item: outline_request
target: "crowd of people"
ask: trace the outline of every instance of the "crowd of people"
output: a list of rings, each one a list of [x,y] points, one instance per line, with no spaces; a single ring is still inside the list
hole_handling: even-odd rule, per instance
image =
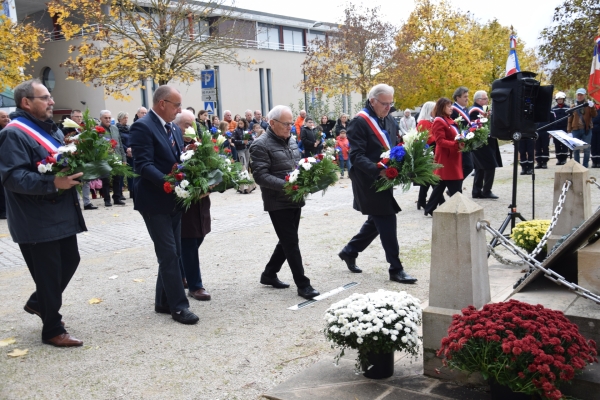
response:
[[[289,106],[277,105],[265,117],[260,110],[246,110],[243,117],[225,109],[222,120],[204,110],[182,109],[182,95],[173,87],[162,85],[154,92],[151,110],[139,107],[130,126],[128,113],[118,112],[114,121],[110,109],[98,112],[97,124],[104,128],[106,138],[114,140],[114,153],[137,172],[136,178],[104,177],[98,180],[80,182],[81,173],[61,177],[38,172],[37,164],[63,144],[65,135],[77,134],[77,128],[60,128],[52,121],[54,100],[40,80],[29,80],[14,88],[16,111],[10,114],[0,111],[0,201],[0,218],[7,218],[12,239],[18,244],[36,287],[23,309],[42,318],[42,342],[60,347],[81,346],[83,342],[66,333],[60,312],[63,293],[80,261],[76,235],[86,230],[83,211],[98,209],[91,201],[99,190],[106,207],[126,204],[125,185],[137,211],[141,214],[153,243],[158,262],[158,274],[155,292],[155,312],[170,315],[176,322],[193,325],[200,319],[192,312],[186,295],[197,300],[211,300],[201,278],[199,248],[211,229],[210,192],[184,212],[177,203],[175,195],[164,190],[165,177],[178,162],[186,144],[207,134],[217,137],[243,169],[251,170],[278,239],[258,282],[279,289],[290,287],[276,276],[287,260],[299,296],[310,299],[319,295],[305,272],[300,251],[298,230],[304,202],[293,202],[283,191],[286,175],[296,167],[301,158],[315,155],[333,147],[342,178],[346,170],[351,180],[355,209],[365,215],[366,220],[356,235],[339,251],[338,256],[352,273],[362,273],[356,259],[379,235],[389,267],[389,279],[404,284],[416,283],[417,279],[408,274],[400,259],[396,215],[400,210],[391,190],[376,191],[374,182],[386,173],[378,165],[382,151],[402,143],[404,135],[414,129],[428,131],[428,144],[434,147],[434,162],[443,166],[433,172],[441,178],[427,201],[429,186],[420,187],[417,207],[429,216],[449,196],[462,191],[464,179],[474,171],[472,198],[498,199],[492,191],[495,169],[502,166],[497,139],[490,137],[486,145],[471,152],[461,152],[463,145],[455,136],[469,126],[470,121],[491,115],[486,91],[477,91],[469,108],[469,88],[458,87],[450,100],[444,97],[424,103],[416,119],[408,109],[399,121],[394,120],[394,88],[382,83],[371,88],[363,109],[352,118],[343,113],[335,122],[325,114],[316,120],[303,109],[295,118]],[[548,120],[555,123],[541,131],[538,140],[520,140],[520,162],[524,174],[532,169],[534,157],[538,168],[547,168],[549,139],[547,131],[562,129],[591,144],[591,151],[584,150],[584,167],[592,158],[592,168],[600,167],[600,123],[596,108],[589,106],[570,113],[564,93],[559,92]],[[555,141],[557,165],[565,164],[570,151]],[[83,112],[74,109],[69,117],[80,125],[83,121]],[[576,105],[584,105],[586,90],[578,89]],[[82,186],[81,201],[76,188]],[[573,157],[579,161],[577,150]]]

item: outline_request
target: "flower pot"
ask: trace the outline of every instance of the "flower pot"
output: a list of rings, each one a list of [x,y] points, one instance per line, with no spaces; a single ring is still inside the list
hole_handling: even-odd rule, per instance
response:
[[[367,354],[368,363],[365,367],[363,364],[363,374],[366,378],[375,379],[382,379],[387,378],[392,376],[394,372],[394,353],[393,352],[389,353],[371,353]]]
[[[527,400],[538,399],[538,397],[533,395],[519,392],[514,392],[507,386],[502,385],[490,378],[489,382],[490,388],[491,400]]]

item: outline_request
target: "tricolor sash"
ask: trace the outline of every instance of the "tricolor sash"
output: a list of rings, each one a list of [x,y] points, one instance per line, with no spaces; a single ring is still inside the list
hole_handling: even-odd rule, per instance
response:
[[[61,145],[58,141],[49,134],[41,129],[38,125],[28,119],[21,117],[17,117],[9,123],[6,127],[15,127],[22,131],[31,137],[35,140],[42,146],[51,154],[55,154]]]
[[[390,150],[390,146],[388,138],[387,133],[382,130],[375,119],[369,115],[366,111],[363,110],[358,113],[358,116],[362,117],[367,123],[385,150]]]
[[[476,106],[474,106],[469,109],[469,114],[471,114],[474,110],[479,112],[479,114],[484,115],[485,115],[486,112],[481,108]]]
[[[470,117],[460,108],[454,105],[452,105],[453,110],[454,110],[464,119],[465,123],[470,124]]]
[[[456,125],[448,123],[449,122],[445,119],[441,117],[437,117],[434,119],[434,123],[437,120],[443,121],[444,123],[454,130],[455,130],[456,134],[457,135],[461,134],[459,129]]]

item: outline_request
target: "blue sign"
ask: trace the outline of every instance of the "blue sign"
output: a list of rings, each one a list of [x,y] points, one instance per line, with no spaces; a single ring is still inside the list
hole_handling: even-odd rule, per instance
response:
[[[205,70],[201,71],[201,88],[204,89],[214,89],[215,87],[215,72],[214,68],[209,70]]]
[[[208,114],[213,115],[215,114],[215,102],[204,102],[204,110],[206,110]]]

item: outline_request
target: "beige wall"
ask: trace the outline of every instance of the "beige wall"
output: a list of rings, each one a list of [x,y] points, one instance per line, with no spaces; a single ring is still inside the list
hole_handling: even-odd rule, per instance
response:
[[[304,99],[304,94],[296,88],[303,77],[301,67],[306,53],[252,49],[240,49],[238,55],[241,60],[255,60],[259,63],[251,70],[230,65],[220,65],[220,87],[221,110],[229,109],[235,114],[243,114],[246,109],[261,109],[259,77],[258,67],[264,69],[264,84],[265,106],[268,109],[266,70],[271,68],[272,106],[282,104],[287,105],[291,104],[297,105],[299,99]],[[89,86],[73,80],[68,80],[64,69],[58,66],[69,57],[68,49],[69,45],[76,45],[77,41],[68,42],[59,41],[45,43],[42,58],[34,63],[29,73],[36,77],[40,77],[44,67],[50,67],[54,72],[56,80],[55,88],[52,93],[56,102],[55,109],[84,109],[88,107],[92,116],[98,117],[101,110],[106,109],[111,110],[114,118],[121,111],[129,112],[130,117],[129,122],[133,122],[133,116],[141,104],[141,90],[130,93],[131,101],[127,102],[115,100],[111,97],[105,98],[103,89]],[[189,84],[174,82],[173,85],[179,89],[183,98],[183,107],[192,106],[197,111],[203,108],[200,81]],[[360,101],[360,94],[353,94],[352,107]],[[151,104],[151,85],[148,85],[148,104]],[[198,65],[198,69],[204,69],[204,65]],[[86,106],[82,105],[80,101],[86,101]]]

